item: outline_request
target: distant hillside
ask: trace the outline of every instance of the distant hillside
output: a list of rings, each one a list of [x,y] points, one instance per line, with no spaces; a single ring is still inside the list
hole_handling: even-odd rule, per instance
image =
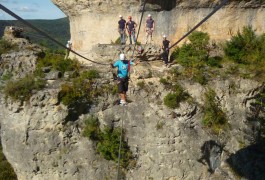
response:
[[[69,22],[68,18],[61,18],[63,19],[51,20],[28,20],[28,23],[29,22],[43,31],[47,33],[51,36],[53,37],[60,42],[64,44],[70,39],[70,29]],[[1,38],[3,36],[4,28],[7,26],[17,26],[22,27],[24,28],[24,32],[23,34],[24,36],[28,36],[32,42],[37,43],[49,48],[54,49],[61,49],[59,46],[47,39],[40,35],[35,31],[16,20],[0,20],[0,34]]]

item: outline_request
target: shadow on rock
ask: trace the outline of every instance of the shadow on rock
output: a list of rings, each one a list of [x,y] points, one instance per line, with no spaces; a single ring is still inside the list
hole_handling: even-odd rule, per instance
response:
[[[240,150],[230,156],[227,161],[228,163],[235,172],[240,176],[245,178],[249,180],[258,180],[265,179],[265,149],[264,145],[260,144],[254,144]]]
[[[208,169],[210,173],[214,173],[216,169],[220,166],[221,162],[221,155],[223,150],[223,146],[219,143],[212,140],[208,141],[206,141],[201,148],[202,156],[198,161],[204,164],[205,161],[208,165],[209,167],[209,169]]]
[[[68,106],[68,114],[65,119],[65,123],[70,122],[68,121],[73,121],[71,122],[78,120],[80,115],[89,113],[90,107],[91,109],[90,103],[86,102],[78,102],[74,104]]]
[[[149,7],[147,6],[148,11],[149,9],[151,10],[158,11],[162,11],[164,10],[169,11],[175,8],[176,6],[176,1],[168,0],[162,0],[164,1],[158,0],[147,0],[147,3],[152,5]]]

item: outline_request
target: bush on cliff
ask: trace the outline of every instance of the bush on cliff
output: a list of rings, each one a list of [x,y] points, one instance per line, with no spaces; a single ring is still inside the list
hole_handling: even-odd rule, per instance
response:
[[[203,32],[196,31],[191,34],[188,38],[190,42],[185,44],[181,47],[176,48],[172,54],[171,57],[173,59],[178,63],[182,65],[185,69],[185,71],[181,74],[186,78],[190,78],[196,82],[197,82],[203,85],[207,84],[207,80],[205,70],[206,66],[221,67],[220,63],[222,59],[214,57],[210,57],[210,43],[209,45],[210,38],[208,34]]]
[[[120,141],[121,129],[119,128],[105,128],[102,132],[99,127],[99,123],[98,119],[94,117],[89,117],[85,122],[85,126],[83,131],[83,135],[86,137],[90,138],[92,140],[96,143],[96,149],[99,154],[107,160],[111,160],[117,162],[118,162],[118,158]],[[121,154],[121,163],[122,167],[127,168],[128,168],[129,165],[131,160],[133,159],[132,154],[129,147],[127,143],[124,139],[122,139]]]
[[[83,131],[83,136],[87,137],[94,141],[96,141],[100,139],[100,136],[101,132],[99,127],[99,123],[98,119],[94,117],[92,117],[88,118],[85,122],[85,127]]]
[[[9,51],[17,48],[17,46],[13,45],[9,42],[3,39],[0,39],[0,55],[1,55],[8,52]]]
[[[180,103],[181,102],[187,100],[189,98],[189,94],[186,92],[184,90],[179,84],[176,84],[172,86],[172,88],[173,92],[166,95],[164,99],[164,104],[168,107],[172,109],[178,108]]]
[[[63,84],[61,87],[61,90],[59,94],[59,99],[63,104],[68,106],[69,105],[74,104],[79,101],[83,101],[90,102],[93,100],[93,97],[97,96],[99,92],[98,91],[93,85],[95,83],[95,79],[99,78],[99,73],[95,70],[84,71],[79,77],[73,79],[71,82]]]
[[[232,37],[230,41],[227,41],[224,50],[226,59],[227,59],[237,64],[235,71],[234,69],[233,73],[241,76],[244,78],[254,78],[260,80],[264,80],[265,78],[265,34],[259,35],[258,36],[252,28],[252,27],[248,26],[244,27],[242,31],[238,31],[236,35]]]
[[[101,134],[101,139],[98,143],[97,146],[97,150],[104,158],[108,160],[112,160],[116,162],[117,164],[118,160],[119,148],[120,143],[121,129],[119,128],[115,128],[113,129],[109,128],[105,128],[103,132]],[[127,167],[129,166],[130,161],[132,158],[132,153],[127,143],[124,139],[122,139],[121,158],[120,162],[122,167],[126,168]]]
[[[0,179],[3,180],[16,180],[17,178],[17,177],[12,167],[7,160],[4,155],[2,151],[1,141],[0,143]]]
[[[203,120],[202,122],[204,126],[211,128],[214,133],[218,133],[227,126],[228,122],[226,115],[222,110],[219,105],[215,98],[216,98],[216,93],[211,89],[209,89],[208,92],[205,93],[205,100],[203,110],[204,113]]]
[[[45,80],[38,78],[36,78],[32,75],[27,75],[27,76],[23,78],[18,80],[12,81],[7,82],[7,83],[4,89],[4,94],[5,92],[6,97],[11,97],[12,100],[16,101],[20,101],[22,102],[30,99],[31,95],[36,91],[40,90],[44,88],[46,83]]]
[[[230,41],[227,41],[224,50],[226,56],[230,59],[238,63],[247,64],[259,61],[262,57],[260,56],[261,50],[265,50],[263,46],[265,46],[260,42],[262,39],[262,37],[258,37],[255,33],[255,31],[249,26],[243,28],[242,32],[238,31],[237,35],[233,36]]]
[[[67,71],[78,71],[80,68],[80,64],[77,60],[65,59],[64,60],[64,55],[61,53],[52,53],[48,51],[45,54],[45,56],[38,59],[35,75],[43,77],[44,76],[43,71],[42,69],[45,67],[50,67],[53,69],[51,70],[56,70],[61,72],[63,74]]]
[[[176,49],[173,53],[172,56],[177,62],[186,67],[191,67],[200,62],[205,62],[208,60],[209,54],[209,41],[210,39],[208,34],[203,32],[195,31],[189,36],[188,37],[188,38],[190,42],[185,44],[181,47]]]

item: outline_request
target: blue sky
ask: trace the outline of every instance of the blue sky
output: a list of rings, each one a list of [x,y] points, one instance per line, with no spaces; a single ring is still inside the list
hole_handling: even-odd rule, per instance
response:
[[[56,6],[50,1],[52,0],[0,0],[0,4],[1,4],[15,13],[21,17],[25,19],[56,19],[60,18],[65,17],[64,13]],[[12,17],[4,12],[0,9],[0,20],[6,20],[13,19]]]

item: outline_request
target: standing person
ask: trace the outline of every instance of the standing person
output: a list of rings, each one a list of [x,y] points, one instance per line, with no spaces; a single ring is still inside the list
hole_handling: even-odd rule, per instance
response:
[[[66,52],[65,59],[68,59],[70,51],[72,48],[72,44],[70,40],[69,40],[66,45],[66,49],[67,47]]]
[[[155,22],[152,18],[151,14],[149,14],[147,19],[146,21],[146,25],[145,29],[146,33],[146,45],[148,42],[148,40],[150,44],[152,40],[152,36],[155,29]],[[150,36],[150,41],[149,39]]]
[[[128,75],[130,68],[130,66],[135,65],[136,65],[140,62],[138,61],[134,63],[125,59],[125,55],[124,54],[120,54],[120,60],[118,60],[113,64],[111,64],[112,69],[113,68],[117,67],[118,69],[118,92],[120,96],[121,100],[120,101],[120,105],[122,105],[122,106],[127,104],[126,99],[126,92],[128,91],[129,79]]]
[[[163,39],[162,46],[161,47],[163,51],[162,56],[163,59],[166,67],[168,64],[169,49],[170,41],[168,40],[167,39],[166,35],[163,35]]]
[[[135,30],[137,26],[137,25],[133,20],[132,22],[132,18],[130,15],[128,18],[128,22],[126,23],[126,27],[127,29],[130,41],[130,44],[132,44],[132,38],[133,38],[135,45],[136,43],[135,31],[136,32]]]
[[[126,30],[125,32],[126,21],[124,20],[122,15],[119,15],[120,19],[118,22],[118,31],[120,35],[120,38],[121,44],[125,44],[125,42]]]

